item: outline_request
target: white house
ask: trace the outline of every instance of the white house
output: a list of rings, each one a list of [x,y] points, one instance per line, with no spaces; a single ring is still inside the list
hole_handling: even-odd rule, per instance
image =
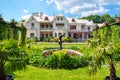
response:
[[[31,16],[25,20],[25,25],[27,29],[27,37],[37,37],[37,38],[39,41],[44,38],[49,37],[57,37],[61,34],[67,37],[71,37],[79,41],[83,41],[89,38],[90,37],[90,33],[93,31],[93,27],[96,25],[91,21],[86,20],[82,20],[75,18],[68,18],[63,16],[63,15],[52,16],[48,16],[44,15],[41,11],[40,13],[38,12],[34,13],[33,12],[32,16]]]

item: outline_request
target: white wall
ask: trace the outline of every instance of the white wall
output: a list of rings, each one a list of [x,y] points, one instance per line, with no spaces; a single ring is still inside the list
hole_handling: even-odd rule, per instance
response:
[[[27,23],[27,37],[30,37],[30,33],[34,33],[35,37],[37,37],[39,41],[40,37],[40,33],[39,28],[40,30],[40,25],[37,21],[37,20],[33,18],[33,19],[32,21],[32,16]],[[31,23],[34,23],[34,29],[31,29]]]
[[[68,22],[64,17],[60,16],[57,16],[53,21],[53,28],[54,32],[53,30],[53,35],[54,37],[56,32],[58,37],[58,33],[60,33],[64,34],[65,32],[65,36],[68,36],[68,31],[69,27]],[[65,25],[61,28],[56,27],[56,23],[63,23]],[[59,21],[57,18],[59,17]],[[62,20],[60,19],[63,18]]]

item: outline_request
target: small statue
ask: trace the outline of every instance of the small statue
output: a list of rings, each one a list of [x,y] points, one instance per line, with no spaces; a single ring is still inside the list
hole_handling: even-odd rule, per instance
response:
[[[62,50],[62,39],[63,35],[61,35],[60,34],[59,39],[60,50]]]

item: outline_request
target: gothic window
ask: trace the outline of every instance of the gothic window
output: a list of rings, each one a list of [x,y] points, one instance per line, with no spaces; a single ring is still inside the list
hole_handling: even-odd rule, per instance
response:
[[[49,20],[47,16],[46,15],[45,20]]]
[[[35,24],[33,23],[31,23],[31,29],[34,29]]]

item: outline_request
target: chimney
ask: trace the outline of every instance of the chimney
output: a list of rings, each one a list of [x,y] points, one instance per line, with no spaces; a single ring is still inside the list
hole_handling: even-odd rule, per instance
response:
[[[42,18],[43,14],[43,12],[40,12],[40,18]]]
[[[34,16],[39,16],[39,13],[37,12],[31,14]]]

